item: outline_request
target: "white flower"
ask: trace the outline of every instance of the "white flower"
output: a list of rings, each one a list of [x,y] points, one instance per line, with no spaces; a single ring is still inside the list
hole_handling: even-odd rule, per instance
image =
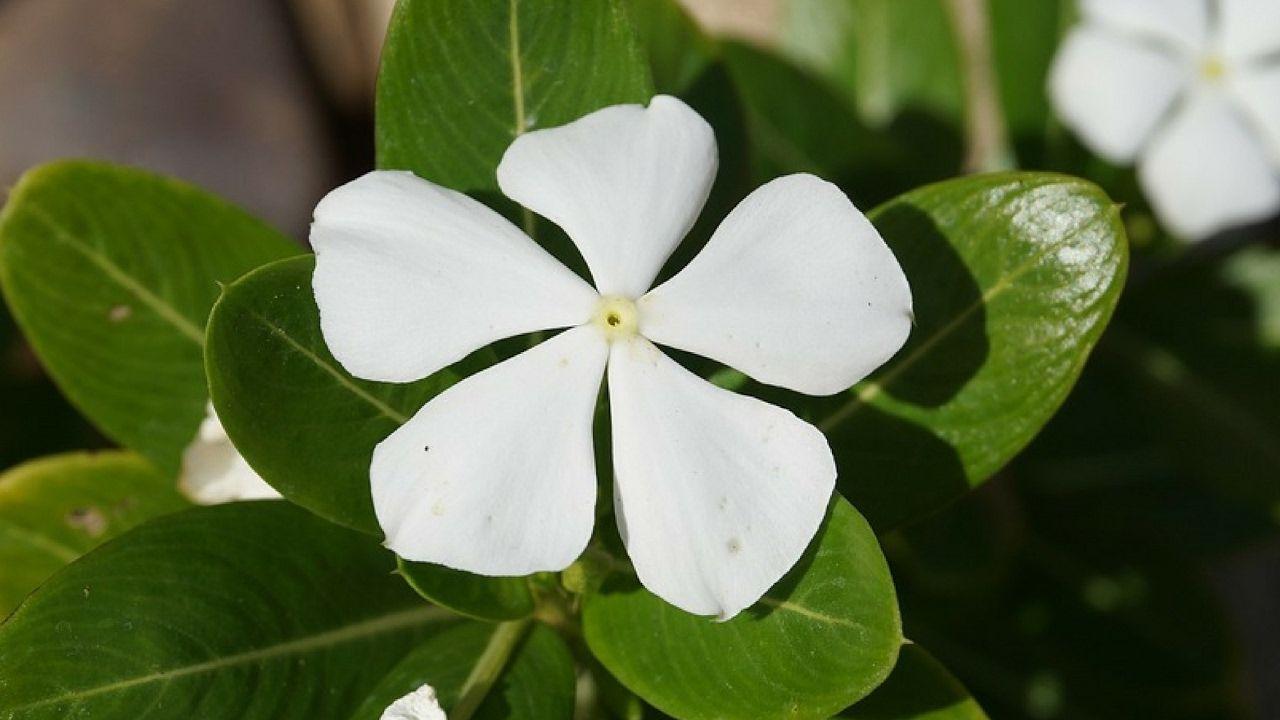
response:
[[[1049,82],[1051,98],[1061,118],[1094,152],[1115,163],[1138,162],[1139,181],[1158,215],[1175,234],[1197,240],[1234,225],[1261,220],[1280,210],[1280,0],[1080,0],[1084,23],[1069,34],[1055,59]]]
[[[434,690],[430,685],[424,685],[395,701],[381,715],[380,720],[447,720],[445,712],[440,706]]]
[[[257,475],[232,444],[221,424],[213,406],[209,403],[205,418],[199,428],[196,436],[184,452],[179,487],[188,498],[198,504],[210,505],[239,500],[280,499],[280,494]]]
[[[620,529],[639,578],[651,591],[686,611],[730,617],[754,602],[796,562],[820,525],[837,470],[823,434],[784,409],[718,388],[681,367],[655,346],[654,342],[726,363],[762,382],[817,395],[845,390],[897,352],[909,332],[912,298],[901,267],[874,228],[835,186],[807,174],[782,177],[756,190],[727,217],[699,256],[672,279],[649,291],[662,265],[693,224],[709,192],[718,162],[713,132],[704,120],[679,100],[661,95],[649,104],[604,108],[565,126],[523,134],[508,148],[496,173],[504,194],[563,227],[587,262],[597,290],[566,268],[502,217],[469,197],[402,172],[373,172],[330,193],[317,207],[310,237],[318,258],[313,283],[325,341],[351,375],[399,383],[424,377],[503,337],[553,328],[572,328],[454,386],[431,401],[375,449],[370,471],[374,506],[389,547],[403,557],[486,575],[505,576],[563,569],[578,557],[591,537],[597,497],[591,420],[607,365],[616,503]]]

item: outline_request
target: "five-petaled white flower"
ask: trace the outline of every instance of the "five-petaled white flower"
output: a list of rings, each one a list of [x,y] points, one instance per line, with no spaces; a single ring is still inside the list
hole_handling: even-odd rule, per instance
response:
[[[424,684],[415,690],[393,702],[381,715],[380,720],[447,720],[446,714],[440,706],[434,689],[429,685]]]
[[[198,504],[209,505],[242,500],[278,499],[282,496],[253,470],[231,442],[210,402],[195,437],[185,450],[182,459],[182,469],[179,481],[180,490],[192,501]]]
[[[1138,160],[1139,180],[1159,218],[1176,234],[1196,240],[1237,224],[1265,219],[1280,209],[1280,0],[1080,0],[1084,23],[1069,34],[1053,64],[1049,92],[1060,117],[1094,152],[1118,164]]]
[[[731,617],[760,598],[800,557],[823,519],[837,472],[823,433],[782,408],[719,388],[683,368],[655,346],[654,342],[724,362],[758,381],[821,396],[846,389],[891,357],[903,345],[911,324],[911,291],[896,259],[871,224],[835,186],[810,175],[784,176],[757,189],[729,214],[699,255],[669,281],[648,289],[701,210],[715,175],[718,155],[711,126],[680,100],[659,95],[648,105],[610,106],[559,128],[528,132],[510,144],[496,172],[505,195],[561,226],[581,252],[595,282],[595,289],[492,210],[469,197],[402,172],[375,171],[331,192],[317,207],[310,237],[318,258],[313,283],[325,342],[354,377],[398,383],[420,379],[499,339],[546,329],[571,328],[444,391],[375,448],[370,470],[373,504],[388,546],[403,557],[496,577],[564,569],[580,555],[592,535],[597,487],[592,438],[593,413],[607,366],[616,511],[621,534],[641,582],[661,598],[692,613]]]

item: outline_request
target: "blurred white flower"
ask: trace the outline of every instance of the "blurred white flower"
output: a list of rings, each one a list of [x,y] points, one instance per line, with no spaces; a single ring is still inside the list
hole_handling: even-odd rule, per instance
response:
[[[837,473],[823,433],[784,409],[716,387],[680,366],[653,344],[659,343],[727,363],[759,381],[822,396],[847,389],[898,351],[911,328],[911,295],[901,267],[875,229],[836,186],[806,174],[779,178],[753,192],[725,219],[701,253],[673,278],[650,290],[659,271],[700,213],[715,175],[718,157],[711,127],[675,97],[658,96],[648,106],[622,105],[599,110],[565,126],[522,134],[507,150],[496,173],[504,194],[562,227],[587,261],[596,289],[566,268],[501,216],[473,199],[405,172],[373,172],[330,193],[317,207],[310,239],[318,257],[313,284],[327,346],[352,375],[376,381],[405,382],[424,377],[501,338],[558,327],[571,329],[451,387],[375,448],[370,471],[374,507],[389,547],[403,557],[486,575],[511,576],[564,569],[580,555],[593,533],[597,487],[592,438],[593,414],[607,366],[617,515],[624,541],[640,580],[652,592],[689,612],[731,617],[760,598],[801,556],[823,519]]]
[[[445,712],[440,706],[434,690],[430,685],[424,685],[397,700],[388,707],[381,716],[380,720],[447,720]]]
[[[194,439],[184,452],[179,487],[188,498],[197,504],[210,505],[239,500],[278,499],[281,495],[258,476],[239,453],[229,439],[211,403],[207,407],[206,415]]]
[[[1159,218],[1176,234],[1193,241],[1238,224],[1265,219],[1280,210],[1280,0],[1080,0],[1084,23],[1070,32],[1059,51],[1050,74],[1050,97],[1062,119],[1092,151],[1117,164],[1137,161],[1140,182]]]

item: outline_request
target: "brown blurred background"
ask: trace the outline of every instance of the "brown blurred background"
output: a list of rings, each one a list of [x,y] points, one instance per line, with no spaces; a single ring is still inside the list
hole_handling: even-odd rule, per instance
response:
[[[136,165],[186,179],[233,200],[296,237],[301,237],[315,202],[328,189],[372,165],[372,96],[379,46],[394,0],[0,0],[0,175],[0,185],[8,188],[26,168],[59,157],[86,156]],[[685,0],[690,10],[707,28],[766,41],[776,23],[777,0]]]

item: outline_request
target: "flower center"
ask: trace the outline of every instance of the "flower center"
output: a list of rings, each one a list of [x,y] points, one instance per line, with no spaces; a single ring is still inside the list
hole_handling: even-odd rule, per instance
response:
[[[1216,82],[1222,80],[1227,73],[1228,68],[1224,60],[1220,57],[1216,55],[1209,55],[1202,58],[1199,69],[1201,77],[1207,81]]]
[[[610,341],[629,338],[635,334],[638,328],[638,313],[635,303],[628,298],[617,296],[606,296],[601,298],[593,321],[601,328]]]

